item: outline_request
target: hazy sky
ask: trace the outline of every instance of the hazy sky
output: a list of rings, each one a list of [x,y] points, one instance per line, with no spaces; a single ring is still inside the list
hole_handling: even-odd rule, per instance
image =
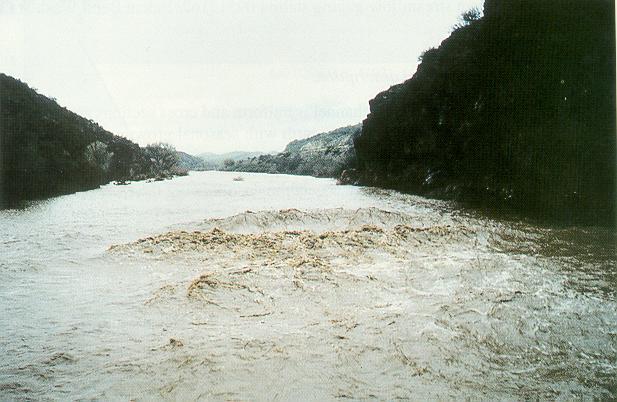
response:
[[[381,91],[410,77],[415,71],[419,53],[445,39],[463,11],[483,3],[478,0],[204,0],[200,1],[58,0],[0,0],[0,71],[18,78],[82,116],[95,120],[108,130],[143,144],[159,141],[170,142],[178,149],[192,153],[240,150],[281,150],[288,141],[362,121],[368,113],[368,101]]]

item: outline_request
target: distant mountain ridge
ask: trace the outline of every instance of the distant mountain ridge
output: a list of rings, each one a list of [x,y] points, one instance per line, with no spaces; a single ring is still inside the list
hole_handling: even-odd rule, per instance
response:
[[[205,161],[201,158],[181,151],[177,151],[178,159],[178,165],[184,169],[194,171],[207,170]]]
[[[321,133],[305,139],[295,140],[289,143],[282,153],[271,155],[262,155],[225,164],[223,170],[237,171],[307,175],[318,177],[338,177],[342,171],[355,165],[354,139],[361,133],[362,124],[355,125],[339,128],[329,132]]]
[[[223,153],[217,153],[207,152],[196,155],[192,155],[182,151],[177,151],[178,159],[178,166],[189,171],[196,171],[219,170],[223,169],[225,163],[233,162],[244,159],[264,155],[267,153],[255,151],[235,151]]]
[[[230,152],[222,153],[218,153],[206,152],[196,155],[198,157],[206,161],[211,161],[213,162],[218,161],[222,162],[226,159],[239,160],[262,155],[267,154],[266,152],[252,151],[232,151]]]

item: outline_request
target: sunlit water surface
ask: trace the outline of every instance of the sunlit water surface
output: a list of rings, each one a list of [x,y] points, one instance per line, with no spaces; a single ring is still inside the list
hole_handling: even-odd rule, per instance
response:
[[[361,399],[493,397],[506,398],[617,397],[617,324],[615,234],[602,228],[548,228],[532,224],[489,219],[447,203],[375,189],[336,185],[333,180],[279,175],[243,174],[244,181],[233,181],[234,173],[202,172],[168,181],[105,187],[33,203],[22,209],[0,211],[0,360],[0,400],[135,399]],[[385,367],[384,362],[355,370],[358,361],[343,362],[345,376],[332,378],[327,368],[313,376],[294,367],[304,378],[302,387],[284,386],[285,375],[236,371],[214,355],[208,372],[204,358],[209,342],[186,344],[181,359],[165,346],[171,337],[181,334],[188,339],[201,329],[190,325],[199,306],[172,303],[152,308],[145,303],[163,284],[184,278],[181,265],[109,256],[109,246],[196,224],[208,218],[226,217],[246,211],[331,208],[357,209],[370,207],[402,212],[417,220],[419,226],[452,225],[470,228],[484,248],[456,247],[455,243],[418,254],[417,277],[411,264],[401,289],[392,289],[393,299],[406,297],[407,288],[426,296],[410,307],[400,299],[398,314],[407,318],[425,314],[423,333],[392,324],[393,334],[379,334],[386,344],[395,338],[400,366]],[[404,367],[414,353],[423,359],[423,366]],[[285,373],[285,363],[277,360],[273,370]],[[290,352],[286,358],[293,361],[299,357]]]

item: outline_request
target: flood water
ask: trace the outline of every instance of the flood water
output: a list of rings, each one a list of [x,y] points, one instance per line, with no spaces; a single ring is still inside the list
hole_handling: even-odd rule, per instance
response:
[[[32,203],[22,209],[0,211],[0,382],[0,400],[257,400],[522,399],[617,398],[617,275],[615,233],[603,228],[551,228],[535,224],[491,219],[448,203],[376,189],[336,185],[333,180],[281,175],[242,174],[243,181],[233,181],[237,173],[197,172],[169,181],[113,186]]]

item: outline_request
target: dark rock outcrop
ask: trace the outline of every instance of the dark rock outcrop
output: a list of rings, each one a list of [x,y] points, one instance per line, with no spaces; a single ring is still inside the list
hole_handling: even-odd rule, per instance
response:
[[[476,205],[516,211],[545,220],[573,223],[613,224],[615,216],[615,44],[614,2],[605,0],[557,0],[549,2],[530,0],[486,0],[483,18],[462,23],[440,46],[423,54],[417,71],[412,78],[377,95],[370,103],[370,112],[355,143],[361,182],[400,189],[432,196],[470,201]]]

